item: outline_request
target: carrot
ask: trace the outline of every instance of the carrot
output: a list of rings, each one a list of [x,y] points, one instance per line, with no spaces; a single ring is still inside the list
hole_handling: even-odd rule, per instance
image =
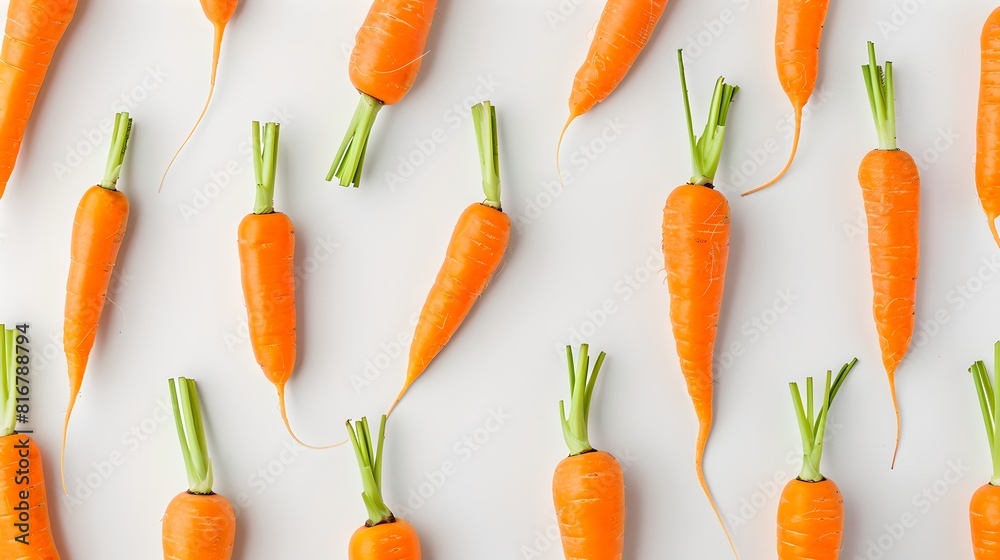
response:
[[[796,156],[802,125],[803,110],[813,92],[818,76],[820,42],[830,0],[778,0],[775,46],[776,63],[779,81],[793,107],[795,121],[791,152],[785,166],[774,178],[762,185],[745,192],[743,196],[756,192],[774,184],[784,176],[790,168]]]
[[[670,302],[670,317],[680,363],[699,423],[695,462],[698,479],[736,557],[735,547],[711,493],[704,474],[703,459],[713,421],[713,382],[712,363],[729,251],[730,225],[730,209],[725,195],[714,189],[712,182],[718,168],[725,136],[725,127],[730,106],[739,88],[725,83],[722,77],[717,80],[707,123],[701,138],[695,138],[690,109],[682,52],[677,52],[694,174],[689,182],[674,189],[667,198],[662,225],[662,243]]]
[[[836,378],[832,379],[832,372],[827,372],[822,404],[818,412],[814,412],[813,395],[813,377],[806,380],[806,408],[803,407],[802,397],[797,384],[793,382],[789,384],[801,435],[803,450],[803,461],[799,476],[787,483],[781,495],[777,515],[777,546],[778,560],[837,560],[840,554],[844,524],[844,506],[840,490],[833,481],[823,476],[820,469],[829,410],[836,395],[858,360],[854,359],[842,367]]]
[[[36,101],[51,63],[54,52],[73,17],[77,6],[77,0],[11,0],[9,4],[0,60],[0,98],[2,105],[0,112],[0,196],[2,196],[13,171],[22,141]]]
[[[582,343],[578,360],[575,366],[572,347],[566,347],[570,383],[570,410],[567,416],[564,401],[560,401],[559,408],[563,435],[571,454],[557,465],[553,480],[553,497],[564,554],[567,559],[608,560],[621,560],[624,546],[626,510],[624,478],[622,468],[614,456],[607,452],[595,450],[589,442],[589,417],[594,389],[605,358],[604,351],[599,354],[591,371],[588,345]]]
[[[349,542],[348,555],[349,560],[421,560],[421,549],[418,536],[412,525],[402,519],[395,517],[384,501],[382,493],[382,456],[385,432],[386,416],[382,415],[377,440],[373,442],[366,417],[352,425],[351,420],[346,423],[350,439],[360,468],[363,488],[362,497],[368,513],[368,518],[364,525],[355,531]]]
[[[1000,481],[1000,418],[1000,411],[996,406],[1000,399],[1000,384],[991,378],[983,361],[976,361],[969,369],[974,381],[983,418],[992,459],[993,471],[990,481],[978,489],[973,495],[970,502],[970,525],[975,560],[1000,560]],[[996,373],[1000,367],[1000,340],[994,346],[994,367]]]
[[[218,67],[220,58],[222,41],[226,27],[237,9],[238,0],[200,0],[203,12],[214,27],[214,39],[209,92],[204,105],[194,125],[171,159],[161,179],[158,189],[160,191],[172,166],[201,123],[206,114],[214,95]]]
[[[423,372],[456,332],[501,263],[509,241],[511,220],[501,209],[497,130],[495,108],[487,101],[471,108],[476,131],[486,201],[469,205],[460,217],[448,246],[445,260],[429,293],[419,316],[410,350],[405,383],[398,396],[389,409],[390,413],[413,383]]]
[[[0,324],[0,416],[0,559],[59,560],[60,556],[55,543],[50,523],[42,456],[39,446],[28,434],[16,432],[20,396],[24,394],[18,390],[18,376],[26,372],[29,356],[21,345],[29,340],[23,333]],[[21,390],[27,390],[27,385],[20,385]]]
[[[90,354],[94,344],[111,277],[126,230],[129,212],[129,202],[125,195],[116,189],[130,134],[132,121],[127,113],[117,113],[112,134],[112,144],[103,181],[85,192],[77,208],[71,237],[71,260],[67,285],[63,342],[67,362],[70,387],[69,401],[65,416],[60,461],[61,479],[65,492],[65,451],[69,421],[82,384]]]
[[[1000,246],[1000,236],[996,222],[1000,214],[1000,8],[996,8],[990,15],[984,25],[981,37],[981,79],[978,105],[976,174],[977,191],[988,220],[990,230],[996,242]]]
[[[896,418],[896,437],[892,462],[894,466],[900,438],[900,416],[895,387],[895,372],[906,353],[914,333],[916,289],[919,255],[919,217],[920,179],[917,165],[908,153],[897,148],[892,63],[886,62],[884,71],[877,65],[873,43],[868,42],[869,64],[862,67],[879,138],[879,148],[871,151],[863,158],[859,171],[859,180],[863,194],[868,226],[868,237],[874,295],[873,309],[884,367],[887,372],[892,402]]]
[[[225,497],[213,492],[213,467],[208,452],[200,403],[195,380],[181,377],[176,380],[170,378],[169,383],[174,419],[189,480],[189,489],[177,495],[168,505],[162,521],[162,541],[164,560],[228,560],[232,558],[236,532],[236,520],[234,508]]]
[[[437,0],[374,0],[365,20],[356,36],[356,43],[352,51],[349,64],[349,73],[352,84],[361,93],[361,98],[326,178],[327,182],[337,177],[341,186],[359,187],[370,135],[376,116],[383,105],[392,105],[402,100],[409,91],[417,77],[436,7]]]

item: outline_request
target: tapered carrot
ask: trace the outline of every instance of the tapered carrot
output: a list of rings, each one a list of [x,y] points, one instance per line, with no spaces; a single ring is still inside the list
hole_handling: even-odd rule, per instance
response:
[[[591,371],[588,344],[582,344],[576,365],[571,347],[566,347],[571,393],[569,412],[567,416],[564,400],[559,403],[563,435],[571,454],[556,467],[553,482],[553,497],[565,559],[621,560],[624,547],[626,511],[624,478],[621,466],[612,454],[592,448],[589,439],[589,417],[594,390],[605,356],[604,351],[599,354]]]
[[[374,0],[365,21],[359,30],[349,63],[349,74],[353,85],[361,93],[361,98],[327,176],[327,182],[337,177],[341,186],[359,186],[372,127],[382,105],[392,105],[402,100],[409,91],[417,77],[436,7],[437,0]]]
[[[177,495],[168,505],[162,520],[162,543],[164,560],[230,560],[233,554],[236,532],[236,520],[234,508],[225,497],[213,492],[213,466],[209,456],[197,387],[194,380],[181,377],[176,380],[170,378],[169,383],[175,424],[189,480],[189,489]]]
[[[976,361],[968,370],[972,373],[983,418],[992,459],[993,471],[990,481],[982,486],[972,496],[969,509],[971,534],[975,560],[1000,560],[1000,409],[996,406],[1000,401],[1000,385],[995,377],[997,371],[1000,371],[1000,340],[994,344],[994,379],[990,376],[983,361]]]
[[[13,171],[25,131],[57,46],[76,12],[77,0],[11,0],[8,5],[6,25],[0,55],[0,196],[2,196]]]
[[[976,172],[976,183],[980,200],[987,217],[990,230],[996,242],[1000,247],[1000,235],[998,231],[997,220],[1000,215],[1000,8],[996,8],[990,15],[984,25],[981,36],[981,76],[978,106]]]
[[[409,359],[404,386],[389,410],[389,414],[412,384],[423,372],[456,332],[500,265],[508,245],[511,224],[510,219],[501,209],[498,146],[495,108],[488,101],[472,107],[483,177],[483,185],[486,201],[469,205],[460,217],[448,246],[445,260],[429,293],[419,316],[409,354]]]
[[[395,517],[384,501],[382,493],[382,455],[385,432],[386,416],[382,415],[377,439],[373,442],[367,419],[363,418],[352,426],[351,421],[347,422],[348,433],[358,461],[364,490],[362,497],[368,513],[368,518],[364,525],[355,531],[350,540],[348,550],[348,560],[421,560],[421,550],[418,536],[412,525],[400,518]]]
[[[103,181],[85,191],[77,209],[71,237],[71,260],[67,285],[63,342],[67,362],[70,387],[69,401],[65,415],[60,461],[61,479],[65,492],[65,452],[69,421],[82,384],[90,354],[93,347],[112,274],[121,244],[126,232],[129,210],[128,198],[115,187],[120,175],[132,123],[128,113],[118,113],[116,117],[112,137],[112,144]]]
[[[822,34],[830,0],[778,0],[775,45],[776,63],[779,81],[793,107],[795,124],[791,152],[785,166],[774,178],[762,185],[745,192],[743,196],[753,193],[772,185],[782,178],[790,168],[796,155],[802,126],[803,110],[812,94],[817,80],[819,67],[819,51]]]
[[[844,524],[844,506],[840,490],[834,482],[823,475],[820,469],[829,411],[835,397],[858,359],[854,359],[842,367],[836,378],[832,378],[832,372],[827,372],[823,400],[818,412],[814,412],[813,395],[813,378],[807,378],[806,391],[807,408],[803,408],[802,397],[796,382],[789,384],[802,440],[803,452],[802,468],[798,477],[788,482],[781,495],[777,515],[777,550],[778,560],[837,560],[840,554]]]

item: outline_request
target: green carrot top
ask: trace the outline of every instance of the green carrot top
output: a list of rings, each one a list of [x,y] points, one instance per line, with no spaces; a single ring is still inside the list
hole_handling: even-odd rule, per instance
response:
[[[983,361],[976,361],[969,369],[973,376],[983,417],[990,449],[993,468],[993,472],[990,483],[995,486],[1000,486],[1000,437],[1000,411],[997,406],[1000,401],[1000,384],[991,379]],[[994,345],[994,376],[1000,367],[1000,340]]]
[[[116,190],[116,184],[120,176],[121,170],[123,163],[132,126],[132,120],[127,112],[124,112],[116,114],[111,139],[112,141],[106,166],[104,177],[99,186],[111,190]]]
[[[575,365],[573,353],[571,346],[566,347],[570,384],[570,410],[567,416],[564,401],[559,401],[559,409],[564,439],[570,451],[570,457],[594,451],[589,441],[589,416],[594,389],[606,354],[602,351],[598,356],[592,370],[590,370],[589,345],[581,343],[579,358]]]
[[[16,431],[18,398],[19,395],[17,381],[19,366],[22,362],[19,358],[24,357],[23,363],[27,363],[27,355],[19,355],[17,351],[19,345],[27,342],[27,337],[13,329],[7,329],[5,325],[0,324],[0,375],[0,437],[11,435]]]
[[[261,124],[257,121],[252,122],[252,139],[253,161],[256,183],[256,196],[254,208],[254,214],[266,214],[274,212],[274,195],[280,125],[271,121],[264,125],[263,148],[261,144]]]
[[[803,401],[797,383],[793,382],[789,384],[794,407],[802,439],[803,455],[803,463],[798,479],[808,482],[819,482],[825,479],[820,470],[821,460],[824,446],[826,427],[829,411],[835,397],[847,376],[858,360],[855,358],[841,368],[836,378],[832,378],[832,372],[827,371],[822,403],[817,414],[814,409],[813,378],[809,377],[806,381],[806,408],[803,407]]]
[[[687,127],[687,131],[692,160],[693,175],[690,180],[690,184],[711,186],[719,166],[725,135],[725,129],[729,110],[739,87],[725,83],[724,77],[719,77],[716,83],[706,125],[701,137],[695,137],[685,74],[682,50],[678,50],[678,61]]]
[[[868,51],[869,63],[862,66],[863,73],[868,93],[872,114],[874,118],[879,140],[879,150],[897,150],[893,75],[892,70],[892,62],[886,61],[884,69],[877,64],[874,43],[868,41]]]
[[[174,418],[189,481],[189,492],[193,494],[209,495],[213,493],[213,474],[212,463],[208,453],[200,404],[195,380],[181,377],[176,380],[170,378],[169,383]]]
[[[360,183],[364,161],[370,136],[377,114],[384,104],[377,99],[362,92],[360,100],[344,138],[340,146],[325,180],[330,181],[337,177],[341,186],[351,186],[358,187]]]
[[[366,526],[370,527],[384,523],[391,523],[395,521],[393,513],[384,502],[381,489],[382,473],[382,457],[386,419],[386,415],[382,415],[377,440],[373,442],[367,418],[363,418],[352,425],[351,420],[346,423],[352,445],[354,449],[361,472],[363,489],[362,497],[369,515]]]
[[[498,150],[498,141],[496,115],[495,107],[487,100],[472,107],[472,116],[475,128],[483,180],[483,188],[486,199],[485,204],[501,211],[500,195],[501,191]]]

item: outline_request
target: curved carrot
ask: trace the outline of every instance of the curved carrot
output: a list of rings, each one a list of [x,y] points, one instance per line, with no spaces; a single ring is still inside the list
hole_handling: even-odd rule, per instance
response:
[[[730,225],[730,211],[726,196],[714,189],[712,182],[718,167],[724,141],[726,121],[731,103],[739,88],[725,83],[721,76],[717,81],[707,123],[702,137],[695,138],[691,116],[682,53],[677,51],[694,173],[689,182],[674,189],[668,197],[664,209],[662,228],[662,242],[670,301],[670,317],[680,363],[699,423],[695,462],[698,479],[736,557],[735,547],[709,489],[704,473],[703,459],[713,420],[713,378],[712,365],[729,251]]]
[[[981,78],[978,105],[976,170],[976,181],[978,194],[987,217],[990,230],[996,242],[1000,247],[1000,235],[997,228],[997,220],[1000,215],[1000,8],[996,8],[985,22],[981,37]]]
[[[779,81],[793,107],[795,123],[791,152],[785,166],[774,178],[762,185],[745,192],[743,196],[756,192],[774,184],[784,176],[790,168],[796,155],[801,131],[803,110],[812,94],[817,80],[819,64],[819,47],[830,0],[778,0],[775,46],[776,63]]]
[[[217,72],[221,51],[221,45],[226,27],[236,10],[239,0],[200,0],[203,11],[214,28],[213,52],[211,65],[210,88],[204,105],[195,123],[170,161],[161,179],[158,189],[160,191],[172,166],[196,131],[206,114],[214,95]]]
[[[0,98],[2,105],[0,112],[0,196],[2,196],[13,171],[25,131],[57,46],[76,12],[77,0],[11,0],[9,4],[4,37],[0,54]]]
[[[410,349],[406,379],[403,387],[388,413],[392,411],[412,384],[423,372],[456,332],[500,265],[508,245],[511,224],[510,219],[501,209],[497,130],[495,108],[487,101],[471,108],[476,129],[486,200],[469,206],[460,217],[448,246],[445,260],[421,310]]]
[[[377,439],[373,441],[367,419],[363,418],[352,426],[351,422],[347,421],[349,436],[358,461],[364,490],[362,497],[369,515],[368,519],[364,525],[355,531],[350,540],[348,550],[349,560],[421,560],[421,550],[418,536],[414,528],[406,521],[396,517],[386,505],[382,495],[382,456],[386,419],[384,414],[380,422],[380,427]]]
[[[398,103],[407,94],[417,77],[436,7],[436,0],[374,0],[364,23],[358,32],[349,65],[349,74],[353,85],[361,94],[361,99],[327,176],[327,182],[337,177],[341,186],[359,186],[370,135],[376,117],[382,106]]]
[[[624,476],[620,465],[611,453],[596,450],[590,445],[588,424],[592,398],[599,373],[605,358],[604,351],[599,354],[591,371],[589,363],[589,345],[582,344],[576,366],[571,346],[566,348],[571,391],[569,415],[562,400],[559,404],[563,435],[571,454],[556,467],[552,485],[554,502],[564,554],[567,559],[608,560],[621,560],[624,546],[626,510]]]
[[[168,505],[162,520],[162,543],[164,560],[230,560],[233,554],[236,532],[235,510],[224,496],[212,492],[213,472],[212,463],[208,453],[200,404],[194,380],[181,377],[176,380],[170,379],[169,384],[175,423],[189,480],[189,489],[177,495]]]
[[[112,274],[121,244],[126,232],[129,210],[129,202],[125,195],[116,189],[131,129],[132,122],[127,113],[118,113],[116,117],[112,137],[112,144],[103,181],[85,191],[77,209],[71,237],[71,260],[67,285],[63,342],[67,362],[70,387],[69,401],[65,416],[60,461],[61,479],[65,493],[65,451],[69,421],[82,384],[90,354],[93,347]]]
[[[968,370],[972,374],[983,418],[991,455],[993,470],[990,481],[978,489],[971,498],[969,509],[971,534],[975,560],[1000,560],[1000,480],[1000,414],[997,404],[1000,400],[1000,385],[995,378],[991,379],[984,362],[980,360],[975,362]],[[994,377],[1000,369],[1000,340],[994,344]]]

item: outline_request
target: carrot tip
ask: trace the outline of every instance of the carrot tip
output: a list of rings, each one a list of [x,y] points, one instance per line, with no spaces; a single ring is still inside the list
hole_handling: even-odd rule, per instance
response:
[[[405,382],[405,383],[399,394],[390,406],[386,413],[386,417],[390,416],[392,412],[395,408],[400,402],[403,397],[408,390],[412,383],[412,379]]]
[[[335,448],[345,444],[348,440],[344,440],[335,444],[324,446],[315,446],[304,442],[294,433],[286,413],[284,384],[275,384],[278,391],[280,414],[287,431],[294,441],[298,444],[309,449],[318,450],[323,450]]]
[[[890,466],[891,471],[894,467],[898,453],[901,433],[901,418],[898,403],[895,384],[894,371],[889,373],[889,381],[892,403],[896,420],[896,432],[893,453]]]
[[[764,189],[778,182],[789,170],[795,158],[799,142],[802,124],[802,107],[795,107],[795,126],[791,152],[787,161],[783,169],[772,179],[762,185],[744,192],[741,196],[744,197]]]
[[[569,127],[576,117],[576,115],[571,112],[560,133],[556,149],[556,161],[557,177],[562,187],[563,185],[563,176],[562,176],[560,160],[561,148],[565,135]]]
[[[738,560],[739,556],[730,532],[710,490],[704,471],[703,459],[711,426],[711,422],[700,422],[696,454],[696,472],[699,483],[724,533],[735,559]]]
[[[999,248],[1000,246],[1000,233],[998,233],[998,229],[996,223],[998,216],[988,216],[989,220],[989,226],[992,234]]]

